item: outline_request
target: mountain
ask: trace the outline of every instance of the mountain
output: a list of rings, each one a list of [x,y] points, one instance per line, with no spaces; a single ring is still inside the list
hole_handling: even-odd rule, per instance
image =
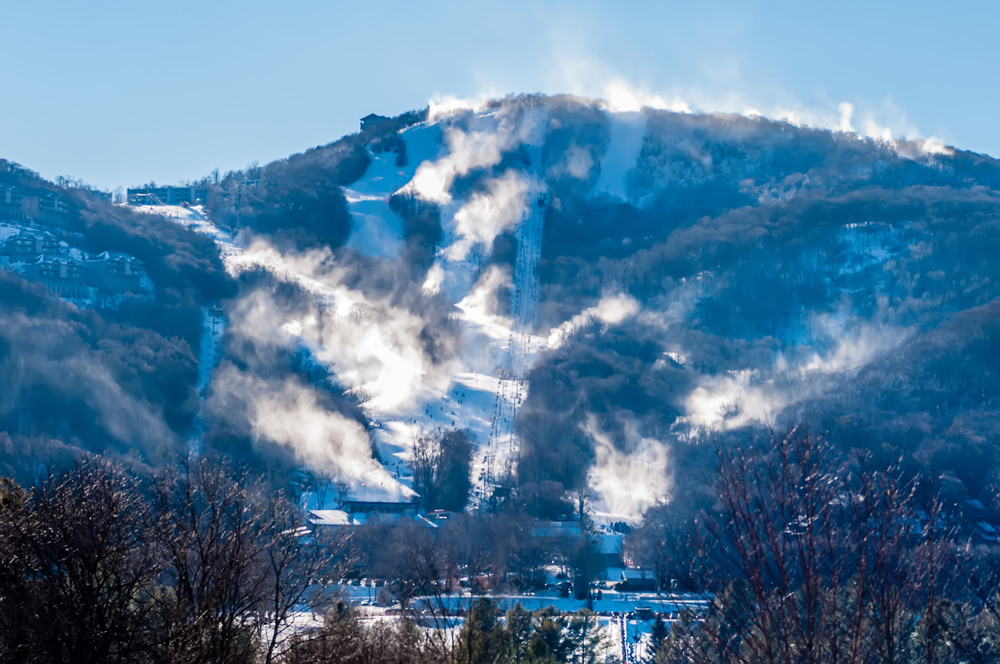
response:
[[[200,206],[113,205],[84,189],[60,187],[5,161],[0,183],[11,191],[65,198],[64,216],[46,225],[14,205],[4,222],[8,240],[28,226],[53,236],[59,253],[90,267],[102,251],[138,258],[150,283],[110,294],[85,277],[70,294],[13,254],[0,280],[4,325],[0,333],[0,370],[11,376],[0,396],[7,434],[0,438],[0,473],[26,476],[87,450],[155,466],[186,449],[222,452],[301,480],[302,467],[367,497],[400,500],[427,486],[417,469],[426,440],[461,431],[472,444],[473,504],[492,508],[510,500],[543,517],[563,517],[587,500],[610,518],[633,518],[658,500],[702,501],[714,447],[765,428],[804,423],[840,448],[870,450],[880,461],[942,473],[953,498],[981,498],[996,488],[999,360],[1000,163],[989,157],[919,140],[884,141],[753,117],[662,112],[611,113],[600,100],[520,95],[456,111],[434,107],[394,118],[367,117],[360,133],[279,161],[190,183],[208,193]],[[322,480],[307,482],[316,501]]]

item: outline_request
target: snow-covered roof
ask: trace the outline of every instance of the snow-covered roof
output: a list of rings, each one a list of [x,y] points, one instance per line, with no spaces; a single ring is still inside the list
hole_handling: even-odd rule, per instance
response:
[[[342,526],[359,525],[358,520],[352,520],[348,514],[341,510],[310,510],[310,521],[316,525]]]
[[[623,544],[624,536],[620,534],[607,534],[598,536],[599,550],[601,554],[612,555],[621,553]]]
[[[119,252],[104,251],[98,254],[91,255],[88,259],[88,262],[122,261],[142,266],[143,262],[133,256]]]
[[[3,242],[18,235],[22,231],[22,227],[0,223],[0,242]]]
[[[419,514],[414,516],[414,522],[419,526],[427,528],[438,529],[441,525],[430,520],[424,516]]]
[[[62,256],[54,256],[50,254],[41,254],[27,264],[33,264],[37,265],[46,264],[75,265],[80,265],[78,262],[70,258]]]
[[[38,229],[20,227],[16,237],[31,237],[37,239],[46,239],[56,241],[56,238],[51,233]]]
[[[651,570],[635,569],[624,569],[622,572],[622,580],[627,581],[653,580],[654,578],[653,574]]]

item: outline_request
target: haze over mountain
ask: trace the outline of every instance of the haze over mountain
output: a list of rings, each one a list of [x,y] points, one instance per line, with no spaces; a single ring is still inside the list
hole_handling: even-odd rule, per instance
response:
[[[401,499],[414,495],[414,443],[458,429],[473,442],[473,505],[516,499],[543,518],[570,514],[590,488],[602,513],[631,519],[659,500],[698,500],[715,440],[802,421],[836,444],[942,472],[954,497],[980,498],[997,483],[996,437],[1000,420],[1000,328],[997,324],[1000,233],[1000,163],[988,156],[952,149],[934,140],[873,138],[751,117],[656,110],[611,112],[605,102],[571,97],[514,96],[478,105],[434,106],[394,118],[368,117],[361,132],[283,160],[188,183],[207,192],[202,206],[114,205],[83,188],[46,182],[24,168],[4,161],[0,186],[28,197],[62,196],[66,211],[44,224],[10,202],[0,228],[9,260],[0,276],[0,371],[11,378],[0,385],[0,473],[29,479],[88,450],[137,465],[161,465],[185,450],[222,452],[274,472],[308,469],[371,496]],[[104,251],[121,252],[142,261],[148,282],[110,295],[83,277],[72,287],[42,273],[10,248],[30,220],[61,243],[55,253],[83,265]]]

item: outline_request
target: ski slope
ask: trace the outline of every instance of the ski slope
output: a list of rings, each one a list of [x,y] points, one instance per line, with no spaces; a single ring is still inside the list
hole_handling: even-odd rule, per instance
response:
[[[473,251],[457,257],[450,247],[463,240],[455,230],[454,217],[468,201],[458,198],[441,206],[444,238],[432,272],[441,275],[441,294],[455,305],[454,317],[462,326],[463,351],[449,366],[447,385],[428,382],[413,403],[403,408],[373,400],[366,406],[374,425],[374,437],[386,468],[400,484],[413,486],[408,468],[413,444],[419,437],[456,429],[466,430],[482,451],[477,457],[477,476],[489,484],[499,482],[517,455],[515,415],[527,392],[525,379],[539,349],[548,348],[548,340],[535,335],[539,286],[537,271],[547,196],[534,185],[520,202],[522,213],[516,228],[519,249],[512,276],[513,294],[509,316],[490,315],[475,303],[476,287],[483,274],[481,252]],[[360,253],[392,260],[403,245],[402,220],[388,207],[389,196],[412,183],[419,167],[448,154],[441,135],[449,119],[424,123],[402,130],[409,162],[399,167],[396,153],[370,153],[372,162],[363,178],[344,191],[355,223],[346,247]],[[364,294],[333,284],[309,271],[302,261],[290,260],[275,251],[241,246],[236,238],[207,219],[200,208],[172,206],[138,206],[141,211],[163,215],[178,223],[213,238],[230,273],[257,263],[298,284],[325,310],[339,312],[364,303]],[[198,382],[199,398],[203,398],[210,381],[223,324],[205,312]],[[529,133],[524,136],[530,159],[528,176],[542,183],[542,149],[545,114],[535,117]],[[298,338],[319,362],[335,356],[334,349],[319,347],[314,339]],[[370,386],[351,382],[351,376],[337,372],[343,368],[330,359],[331,368],[350,389],[365,390]],[[349,482],[357,489],[364,485],[371,500],[377,491],[370,478],[356,477]],[[193,452],[200,448],[200,417],[189,441]],[[295,338],[296,328],[285,325],[281,331]],[[375,328],[370,334],[390,335]],[[484,112],[483,122],[494,121]],[[382,377],[392,382],[392,374]]]
[[[498,370],[498,388],[495,394],[489,441],[482,464],[480,496],[485,499],[491,487],[510,483],[513,467],[519,455],[519,447],[516,431],[516,413],[527,394],[527,375],[538,351],[549,344],[533,335],[537,324],[537,310],[539,293],[538,262],[540,258],[545,208],[547,197],[543,192],[537,199],[528,201],[527,216],[517,229],[518,250],[514,269],[511,319],[512,323],[504,356],[505,363]],[[542,162],[542,146],[544,139],[544,123],[538,121],[529,152],[531,161],[530,173],[540,181],[544,170]]]
[[[608,114],[610,122],[610,141],[605,154],[600,163],[600,174],[594,189],[595,193],[607,195],[629,201],[628,184],[628,172],[636,167],[647,130],[647,118],[642,112],[619,112]]]

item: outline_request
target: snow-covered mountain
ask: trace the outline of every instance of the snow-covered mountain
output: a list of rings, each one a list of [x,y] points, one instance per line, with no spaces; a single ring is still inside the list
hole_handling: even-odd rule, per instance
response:
[[[198,331],[180,334],[195,349],[194,414],[179,434],[204,447],[259,459],[281,459],[335,479],[368,498],[402,499],[413,494],[412,457],[415,441],[461,429],[473,442],[474,505],[517,498],[540,515],[559,516],[585,500],[609,516],[633,517],[655,501],[698,493],[711,443],[758,427],[806,421],[841,445],[897,454],[909,464],[933,463],[953,474],[960,490],[976,496],[992,482],[982,460],[996,424],[1000,369],[994,357],[1000,173],[996,160],[918,140],[883,141],[755,118],[656,111],[613,113],[600,100],[528,96],[369,120],[360,133],[275,163],[201,181],[210,194],[201,206],[139,206],[140,217],[166,219],[192,247],[195,236],[212,241],[225,275],[208,256],[173,272],[166,257],[160,281],[186,274],[211,274],[214,286],[198,292]],[[80,202],[81,232],[92,246],[103,208]]]

